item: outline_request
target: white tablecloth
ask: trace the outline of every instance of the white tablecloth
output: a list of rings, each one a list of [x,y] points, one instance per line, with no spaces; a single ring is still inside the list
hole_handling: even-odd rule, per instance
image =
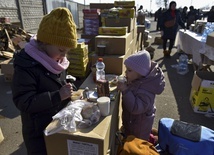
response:
[[[192,55],[192,59],[195,64],[199,66],[203,64],[213,65],[214,63],[214,48],[210,46],[209,46],[204,42],[201,41],[202,35],[188,30],[185,31],[182,29],[178,31],[175,42],[175,46],[177,46],[178,50],[182,49],[185,53],[190,54]]]

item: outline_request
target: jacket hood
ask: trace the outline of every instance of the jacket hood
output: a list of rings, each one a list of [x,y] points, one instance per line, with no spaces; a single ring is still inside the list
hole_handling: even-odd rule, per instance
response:
[[[159,67],[157,62],[152,61],[151,67],[151,71],[150,72],[146,77],[141,77],[143,78],[138,79],[135,81],[133,81],[132,86],[134,87],[138,87],[140,89],[146,90],[154,94],[161,94],[163,91],[165,87],[165,80],[164,75],[160,67]]]
[[[36,61],[26,53],[24,49],[22,49],[22,50],[14,54],[14,63],[13,61],[14,67],[18,66],[28,68],[34,67],[34,66],[39,64],[40,63]]]

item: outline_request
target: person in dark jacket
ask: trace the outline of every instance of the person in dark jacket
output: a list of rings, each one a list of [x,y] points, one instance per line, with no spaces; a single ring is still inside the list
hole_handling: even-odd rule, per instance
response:
[[[212,6],[209,12],[205,13],[204,16],[205,17],[207,17],[207,22],[214,22],[214,6]]]
[[[187,10],[188,10],[187,6],[184,6],[181,13],[181,17],[183,22],[186,23],[187,19]]]
[[[195,10],[194,6],[190,6],[189,8],[189,12],[187,14],[187,29],[189,29],[190,25],[195,23],[196,19],[197,21],[197,17],[196,8]]]
[[[47,125],[51,122],[54,115],[67,105],[72,95],[73,89],[71,84],[64,82],[66,77],[62,75],[69,66],[69,61],[67,60],[66,55],[70,49],[77,47],[77,39],[76,26],[73,20],[73,16],[67,8],[61,7],[53,10],[48,14],[43,17],[36,35],[34,35],[21,51],[16,53],[14,56],[14,70],[15,68],[12,84],[12,90],[14,105],[20,110],[22,125],[22,131],[24,142],[26,146],[28,155],[47,155],[43,133],[43,132]]]
[[[182,22],[180,11],[176,9],[176,3],[175,1],[171,1],[169,5],[169,9],[164,12],[162,16],[161,24],[160,26],[163,43],[163,50],[164,56],[169,57],[172,49],[174,45],[176,35],[178,30],[178,26],[180,25],[184,30],[185,28],[185,26],[183,20]],[[169,44],[168,51],[167,48],[167,43],[168,39],[170,41]]]
[[[161,7],[157,10],[156,15],[157,13],[157,18],[156,31],[159,31],[160,29],[160,25],[162,16],[162,12],[163,12]]]
[[[125,71],[127,82],[123,83],[124,82],[118,82],[117,89],[122,92],[122,123],[124,131],[125,136],[133,135],[138,138],[149,141],[150,133],[151,133],[155,115],[156,108],[155,105],[155,96],[162,93],[165,87],[165,80],[164,75],[161,69],[157,63],[151,60],[149,52],[143,50],[131,55],[123,62],[126,67],[126,73]]]

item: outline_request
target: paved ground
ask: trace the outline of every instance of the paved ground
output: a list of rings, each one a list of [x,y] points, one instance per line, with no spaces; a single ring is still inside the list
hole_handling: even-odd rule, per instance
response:
[[[193,67],[190,63],[189,68],[189,72],[185,75],[181,75],[177,74],[176,70],[171,66],[177,64],[178,54],[175,49],[173,49],[171,58],[163,58],[162,50],[161,46],[156,45],[152,45],[155,49],[155,54],[153,60],[158,62],[162,68],[164,72],[166,80],[166,86],[165,90],[161,95],[157,96],[156,101],[157,111],[155,120],[154,127],[158,128],[158,122],[160,118],[167,117],[184,121],[197,124],[203,125],[210,128],[214,130],[214,118],[208,118],[201,114],[194,113],[192,109],[189,101],[189,97],[191,88],[191,82],[194,72]],[[3,75],[0,75],[0,126],[2,131],[5,138],[3,142],[0,145],[0,155],[26,155],[26,150],[23,141],[21,133],[21,128],[20,117],[19,113],[13,105],[11,92],[10,83],[4,82]],[[154,37],[161,35],[157,32],[153,30],[155,30],[156,23],[151,19],[152,22],[150,30],[150,34],[152,37],[149,42],[153,43]]]

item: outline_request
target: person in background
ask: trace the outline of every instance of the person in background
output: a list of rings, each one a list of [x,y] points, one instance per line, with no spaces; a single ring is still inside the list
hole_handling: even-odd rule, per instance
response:
[[[12,94],[14,103],[19,110],[21,115],[23,140],[26,146],[28,155],[47,155],[43,133],[43,132],[47,125],[51,122],[54,115],[67,105],[72,95],[73,89],[71,84],[65,82],[65,70],[69,67],[69,62],[66,57],[66,54],[73,48],[77,48],[77,39],[76,26],[71,13],[67,8],[61,7],[53,10],[48,14],[43,17],[36,35],[34,35],[22,50],[14,55],[14,70],[15,68],[12,84]]]
[[[148,141],[150,137],[150,133],[151,133],[155,115],[156,108],[155,107],[155,96],[162,93],[165,87],[165,80],[164,75],[161,69],[157,63],[151,60],[149,52],[143,50],[129,56],[124,62],[126,68],[125,75],[127,82],[123,83],[119,81],[116,88],[122,92],[122,125],[123,125],[122,129],[124,133],[125,137],[129,135],[133,135],[138,138],[143,139]]]
[[[143,5],[140,5],[140,6],[137,11],[143,11]]]
[[[187,19],[187,13],[188,7],[186,6],[184,6],[181,13],[181,17],[183,22],[186,23]]]
[[[187,14],[187,29],[189,29],[190,25],[194,23],[196,20],[196,14],[197,16],[196,11],[194,7],[195,6],[190,6],[189,8],[189,12]]]
[[[178,26],[180,25],[184,30],[185,28],[185,27],[184,23],[181,18],[180,11],[176,9],[176,3],[175,1],[171,1],[169,5],[169,9],[167,10],[163,13],[160,27],[161,31],[161,34],[163,42],[163,53],[165,57],[170,57],[171,51],[174,45],[176,35],[178,30]],[[169,43],[168,50],[167,49],[167,42],[169,39]]]
[[[157,16],[157,20],[156,31],[159,31],[160,29],[160,25],[162,17],[162,8],[161,7],[157,10],[156,14]]]
[[[145,19],[146,15],[144,9],[143,11],[143,7],[141,4],[137,11],[137,25],[145,25]]]
[[[209,12],[206,13],[202,16],[207,17],[207,22],[214,22],[214,6],[212,6]]]

